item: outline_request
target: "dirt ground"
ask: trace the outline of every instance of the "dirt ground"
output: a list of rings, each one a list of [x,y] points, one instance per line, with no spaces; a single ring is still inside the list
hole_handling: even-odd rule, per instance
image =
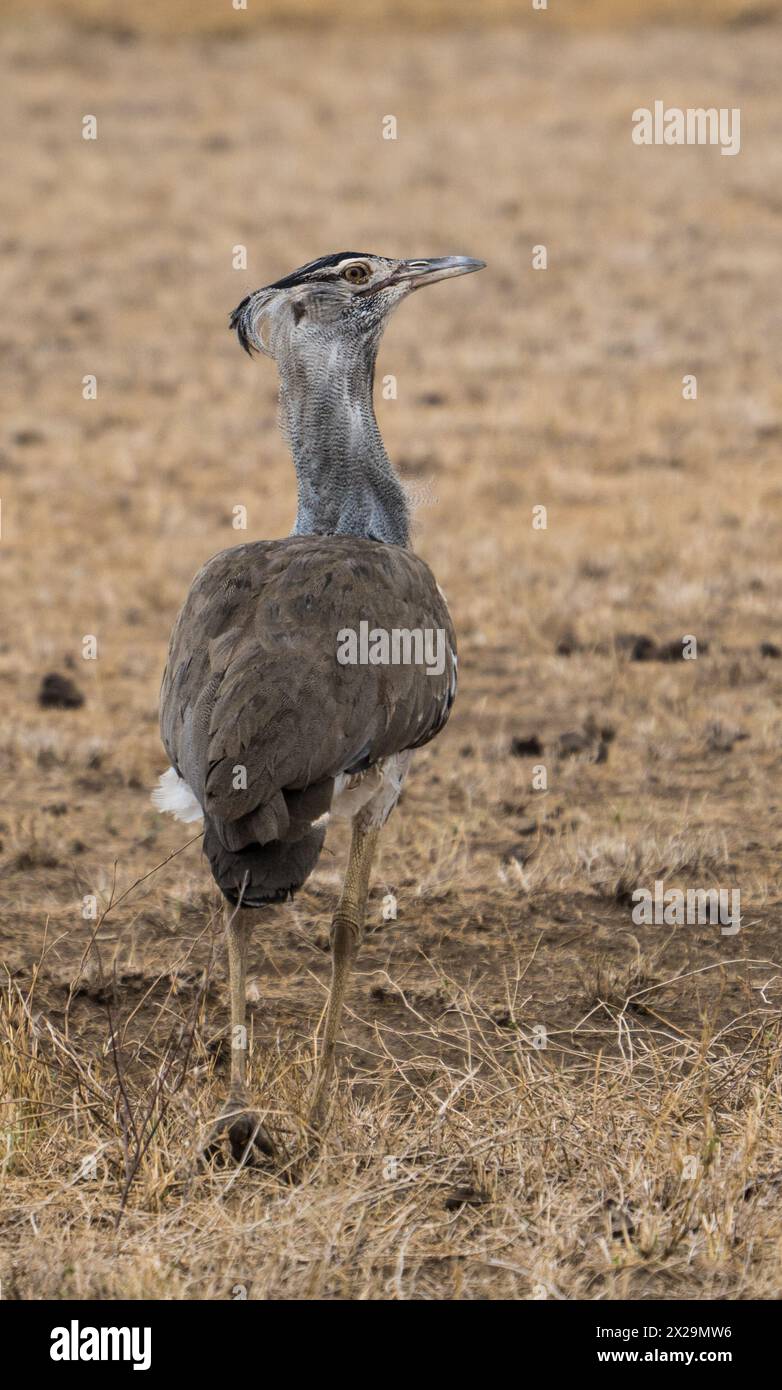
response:
[[[780,1298],[780,1170],[782,557],[779,75],[782,34],[773,6],[699,28],[392,27],[275,25],[184,36],[75,21],[67,15],[8,20],[0,30],[0,107],[11,132],[5,185],[0,470],[3,631],[0,637],[0,946],[7,969],[0,1036],[0,1274],[5,1297],[340,1298]],[[277,428],[274,366],[246,359],[227,330],[227,314],[245,294],[317,255],[346,247],[392,255],[475,254],[488,270],[417,296],[391,321],[377,371],[397,377],[397,398],[376,403],[387,447],[416,503],[415,543],[446,592],[460,642],[460,694],[447,732],[418,755],[401,805],[386,829],[370,907],[372,926],[353,981],[334,1119],[321,1155],[302,1160],[306,1092],[329,973],[327,935],[347,842],[337,829],[303,893],[259,924],[250,960],[254,1085],[287,1160],[255,1171],[197,1170],[191,1153],[225,1086],[226,1003],[219,906],[192,828],[156,814],[149,792],[167,763],[157,735],[157,696],[169,631],[193,574],[211,553],[247,538],[286,535],[296,510],[293,471]],[[634,146],[630,113],[653,104],[742,108],[742,150]],[[669,887],[741,890],[741,928],[635,925],[630,894],[659,880]],[[75,709],[40,704],[43,678],[67,676],[84,699]],[[697,659],[678,659],[683,637],[697,638]],[[247,534],[232,529],[235,506],[247,507]],[[98,139],[82,139],[84,115],[96,115]],[[686,374],[697,376],[697,400],[682,398]],[[235,247],[247,247],[247,270],[232,268]],[[399,138],[381,138],[390,113]]]

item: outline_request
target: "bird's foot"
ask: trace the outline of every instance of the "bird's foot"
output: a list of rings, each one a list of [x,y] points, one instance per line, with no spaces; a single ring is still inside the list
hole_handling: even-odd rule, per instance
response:
[[[248,1106],[246,1097],[234,1095],[229,1097],[211,1130],[202,1151],[205,1160],[210,1161],[220,1156],[223,1150],[223,1141],[227,1137],[233,1159],[241,1165],[257,1166],[263,1158],[270,1158],[276,1155],[275,1145],[259,1114]]]

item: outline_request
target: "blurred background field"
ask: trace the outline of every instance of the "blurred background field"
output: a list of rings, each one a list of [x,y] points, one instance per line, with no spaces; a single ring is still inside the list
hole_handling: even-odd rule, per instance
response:
[[[283,23],[295,24],[359,26],[370,22],[389,25],[451,28],[465,26],[481,28],[494,24],[528,25],[542,22],[559,31],[625,27],[664,22],[675,25],[759,24],[780,15],[780,0],[551,0],[545,11],[533,9],[533,0],[435,0],[353,0],[348,7],[342,0],[246,0],[246,9],[234,11],[231,0],[124,0],[121,6],[108,5],[106,0],[33,0],[6,0],[2,11],[7,20],[29,18],[31,11],[61,17],[81,25],[151,34],[182,35],[228,33],[240,12],[242,25],[251,27]]]
[[[545,14],[512,5],[232,8],[226,3],[68,4],[5,6],[0,31],[4,144],[0,470],[3,631],[0,635],[0,946],[8,974],[0,1017],[3,1295],[228,1297],[237,1280],[264,1297],[779,1297],[782,764],[782,505],[781,114],[782,30],[774,4],[552,4]],[[447,733],[421,755],[384,841],[366,942],[352,990],[337,1114],[325,1153],[294,1185],[275,1172],[178,1176],[223,1084],[226,1021],[218,904],[190,829],[156,815],[148,795],[165,762],[157,731],[157,695],[170,627],[195,570],[214,552],[245,538],[285,535],[295,512],[293,472],[277,428],[274,368],[246,359],[227,330],[228,313],[246,293],[319,254],[346,248],[396,255],[476,254],[488,270],[417,296],[391,320],[377,374],[397,377],[397,399],[377,401],[383,435],[417,506],[415,540],[447,594],[460,642],[460,695]],[[250,964],[256,1089],[295,1148],[328,970],[327,929],[346,845],[338,830],[306,890],[257,932]],[[742,153],[633,146],[629,115],[655,101],[742,108]],[[659,877],[669,886],[741,888],[743,923],[737,938],[709,926],[636,928],[629,894]],[[136,1116],[162,1116],[134,1168],[119,1080]],[[107,910],[95,956],[81,903],[88,894]],[[72,707],[41,693],[50,675],[73,683]],[[698,636],[697,662],[670,659],[684,633]],[[683,374],[698,375],[698,401],[682,400]],[[98,140],[81,139],[84,114],[97,115]],[[98,636],[98,661],[82,660],[84,635]],[[232,530],[235,505],[247,506],[248,533]],[[533,506],[548,506],[548,529],[532,530]],[[81,1182],[81,1160],[98,1154],[94,1180]],[[387,113],[398,117],[398,140],[381,138]],[[548,766],[548,790],[533,789],[532,769]],[[384,894],[397,897],[397,920],[382,919]],[[533,269],[533,247],[544,244],[549,269]],[[247,247],[248,269],[232,268],[236,245]],[[97,399],[81,395],[86,374],[97,376]]]

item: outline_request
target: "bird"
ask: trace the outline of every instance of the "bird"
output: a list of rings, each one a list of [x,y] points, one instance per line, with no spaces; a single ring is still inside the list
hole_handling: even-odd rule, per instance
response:
[[[226,1137],[238,1162],[261,1162],[277,1153],[274,1136],[249,1097],[247,1085],[246,968],[252,930],[257,918],[301,888],[318,862],[332,817],[352,823],[348,861],[330,929],[331,980],[307,1121],[312,1135],[322,1135],[328,1117],[343,1004],[349,976],[363,938],[372,864],[383,827],[399,799],[414,751],[440,734],[450,716],[457,685],[457,643],[445,598],[428,566],[412,549],[410,503],[386,452],[372,406],[375,366],[381,336],[393,310],[415,290],[484,268],[485,262],[464,256],[401,260],[367,253],[343,252],[321,256],[242,299],[229,323],[248,355],[272,357],[278,370],[280,422],[294,462],[297,484],[296,524],[288,537],[244,543],[214,555],[198,572],[173,627],[160,694],[160,734],[170,765],[152,796],[156,807],[185,821],[203,819],[203,850],[224,902],[232,1040],[228,1094],[211,1134],[218,1144]]]

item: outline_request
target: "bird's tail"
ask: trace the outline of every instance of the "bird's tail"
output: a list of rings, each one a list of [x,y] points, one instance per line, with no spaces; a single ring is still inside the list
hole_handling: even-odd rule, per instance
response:
[[[213,876],[225,898],[231,903],[245,907],[255,907],[286,900],[302,886],[316,865],[324,843],[326,831],[326,823],[312,826],[297,840],[276,840],[263,845],[253,844],[239,850],[228,850],[222,842],[211,818],[206,815],[203,848],[209,862]]]

